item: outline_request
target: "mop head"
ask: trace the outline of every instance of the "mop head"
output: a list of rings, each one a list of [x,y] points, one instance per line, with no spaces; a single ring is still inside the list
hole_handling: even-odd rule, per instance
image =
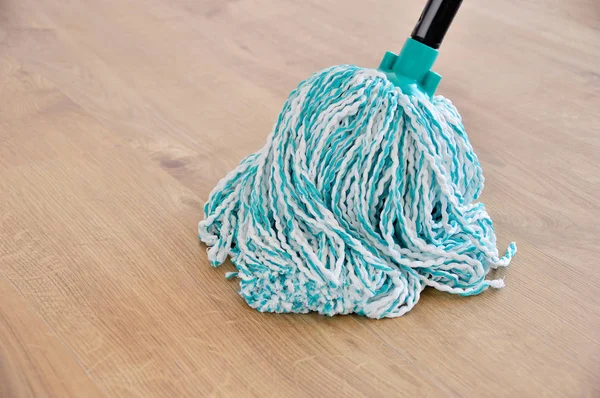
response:
[[[199,238],[209,247],[208,256],[213,266],[219,266],[229,257],[238,270],[226,276],[240,278],[240,293],[250,306],[260,311],[306,313],[312,310],[327,315],[355,313],[374,318],[401,316],[412,309],[426,286],[446,292],[466,296],[478,294],[490,287],[501,288],[504,281],[485,279],[490,269],[508,265],[517,245],[511,243],[504,257],[499,256],[492,222],[482,203],[475,202],[483,188],[482,170],[466,134],[459,114],[450,101],[440,96],[431,99],[405,95],[379,71],[343,65],[325,69],[304,81],[290,94],[264,148],[246,158],[214,188],[205,207],[205,219],[199,223]]]

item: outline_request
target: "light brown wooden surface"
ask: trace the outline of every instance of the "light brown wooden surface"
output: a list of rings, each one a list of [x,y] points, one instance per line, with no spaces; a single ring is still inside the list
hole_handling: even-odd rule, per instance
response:
[[[435,70],[444,75],[439,92],[451,99],[460,110],[487,177],[484,199],[496,224],[501,248],[514,238],[520,251],[505,273],[507,288],[470,298],[460,298],[427,290],[416,308],[404,318],[376,322],[358,317],[284,316],[261,314],[249,309],[236,292],[237,284],[222,277],[232,266],[212,270],[195,235],[203,203],[213,185],[245,155],[261,147],[289,91],[313,71],[342,62],[375,67],[386,50],[398,50],[416,20],[423,1],[136,0],[66,1],[4,0],[0,2],[0,340],[0,397],[11,397],[344,396],[600,396],[600,222],[600,4],[595,0],[555,1],[466,1],[445,41]]]

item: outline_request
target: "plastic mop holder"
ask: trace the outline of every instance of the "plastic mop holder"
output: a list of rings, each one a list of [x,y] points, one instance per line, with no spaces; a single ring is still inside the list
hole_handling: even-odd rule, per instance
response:
[[[442,77],[430,70],[438,53],[437,49],[460,5],[460,1],[430,0],[412,34],[399,55],[387,53],[378,70],[346,65],[332,67],[316,73],[303,82],[290,94],[264,148],[246,158],[214,188],[205,207],[205,218],[199,224],[199,237],[209,247],[208,256],[214,267],[222,264],[228,255],[238,271],[227,276],[240,278],[240,293],[250,306],[260,311],[305,313],[313,310],[326,315],[355,313],[375,318],[400,316],[411,310],[427,286],[446,292],[467,296],[480,293],[490,287],[501,288],[504,281],[485,279],[490,269],[508,265],[517,245],[511,243],[504,257],[499,256],[492,222],[482,203],[476,202],[483,188],[482,170],[465,131],[459,113],[449,100],[433,94]]]

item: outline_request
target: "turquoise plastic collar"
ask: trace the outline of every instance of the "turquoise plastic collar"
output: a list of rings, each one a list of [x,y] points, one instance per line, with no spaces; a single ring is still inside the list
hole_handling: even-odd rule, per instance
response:
[[[438,51],[409,37],[405,43],[399,55],[389,52],[386,53],[378,69],[384,72],[392,83],[401,88],[404,93],[409,94],[423,93],[430,97],[432,97],[441,80],[441,76],[431,70],[437,56]]]

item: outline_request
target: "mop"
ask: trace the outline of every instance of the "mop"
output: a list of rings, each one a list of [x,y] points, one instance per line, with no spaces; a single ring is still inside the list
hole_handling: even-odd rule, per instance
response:
[[[239,278],[240,294],[250,306],[262,312],[289,313],[317,312],[329,316],[354,313],[372,318],[397,317],[409,312],[415,305],[425,287],[463,296],[476,295],[489,288],[502,288],[503,279],[485,279],[490,270],[508,265],[516,250],[515,242],[510,244],[504,256],[499,256],[492,222],[483,204],[477,201],[485,183],[481,167],[469,141],[458,111],[448,99],[433,95],[442,77],[431,70],[441,42],[460,5],[461,0],[429,0],[412,34],[399,54],[387,53],[377,70],[348,65],[330,67],[314,74],[300,84],[289,96],[263,148],[247,157],[215,186],[204,208],[204,219],[198,224],[199,239],[208,246],[208,258],[213,266],[219,266],[229,257],[238,271],[225,274],[227,278]]]

